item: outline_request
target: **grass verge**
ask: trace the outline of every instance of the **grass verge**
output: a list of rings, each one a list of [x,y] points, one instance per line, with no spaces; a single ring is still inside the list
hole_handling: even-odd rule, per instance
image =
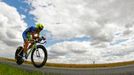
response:
[[[34,71],[29,71],[18,68],[15,67],[7,64],[0,63],[0,75],[43,75],[43,73]]]

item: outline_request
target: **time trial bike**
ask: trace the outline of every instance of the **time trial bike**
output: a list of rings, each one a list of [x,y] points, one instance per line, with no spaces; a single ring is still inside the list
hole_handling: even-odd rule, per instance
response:
[[[30,55],[31,53],[31,59],[32,63],[35,67],[39,68],[44,66],[47,60],[47,51],[45,47],[44,46],[45,42],[46,44],[46,38],[42,37],[41,36],[40,40],[35,39],[33,40],[33,44],[31,48],[29,49],[27,54],[24,55],[24,51],[22,46],[19,46],[16,51],[15,54],[15,59],[17,64],[20,65],[24,62],[24,58],[26,58],[27,59]]]

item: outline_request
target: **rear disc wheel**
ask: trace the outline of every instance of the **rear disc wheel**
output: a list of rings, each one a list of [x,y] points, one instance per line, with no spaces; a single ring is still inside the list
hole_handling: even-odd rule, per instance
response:
[[[21,46],[19,46],[16,51],[15,54],[15,59],[17,64],[20,65],[24,62],[23,55],[23,47]]]

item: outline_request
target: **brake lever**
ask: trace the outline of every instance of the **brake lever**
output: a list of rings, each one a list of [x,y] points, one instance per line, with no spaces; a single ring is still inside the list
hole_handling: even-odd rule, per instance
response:
[[[42,39],[44,42],[41,43],[40,41],[41,44],[47,43],[46,39],[44,40]]]

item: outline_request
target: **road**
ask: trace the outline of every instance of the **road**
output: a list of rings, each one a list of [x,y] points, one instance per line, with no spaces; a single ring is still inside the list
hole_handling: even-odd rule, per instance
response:
[[[121,67],[105,68],[63,68],[49,67],[43,66],[45,67],[40,68],[36,68],[32,65],[26,64],[18,65],[14,62],[8,61],[2,60],[4,61],[0,61],[0,63],[6,63],[13,66],[24,69],[30,71],[40,71],[44,74],[48,74],[48,75],[50,74],[51,75],[55,74],[53,75],[134,75],[134,65],[123,66]]]

